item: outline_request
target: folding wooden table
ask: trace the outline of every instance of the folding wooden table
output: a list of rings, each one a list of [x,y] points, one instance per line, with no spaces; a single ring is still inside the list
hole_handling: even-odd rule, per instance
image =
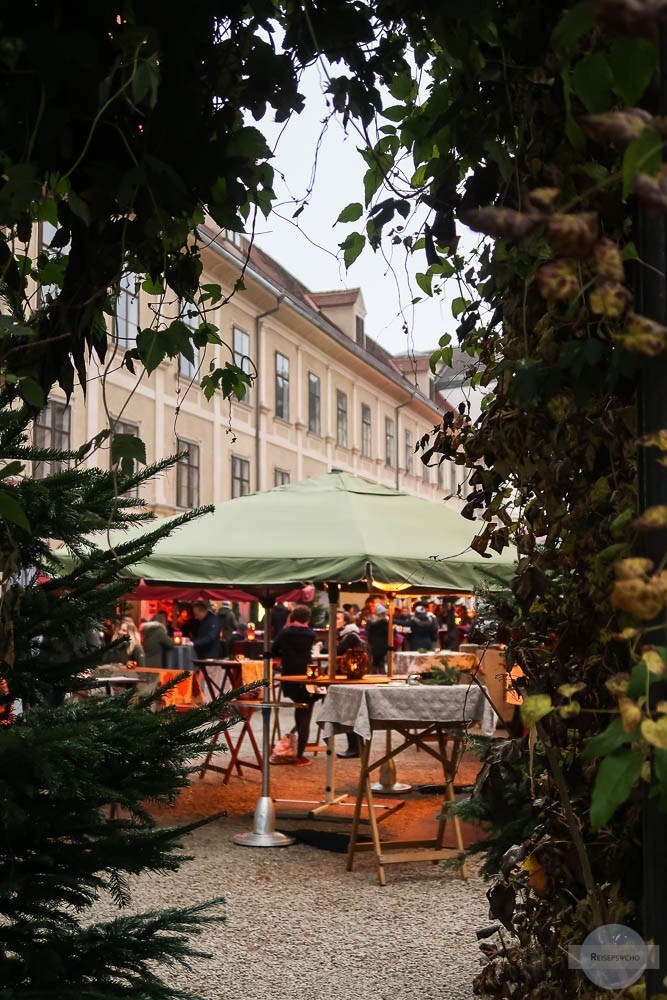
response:
[[[335,738],[328,738],[326,749],[327,759],[326,785],[324,798],[318,801],[292,800],[276,800],[280,807],[288,806],[308,806],[307,818],[320,818],[335,821],[339,820],[335,815],[327,815],[333,807],[339,806],[349,809],[355,808],[355,803],[348,800],[348,793],[336,794],[335,787]],[[391,680],[385,675],[367,675],[362,678],[348,678],[343,675],[332,678],[326,676],[308,677],[304,675],[283,675],[275,674],[280,686],[279,707],[291,704],[282,700],[282,684],[286,682],[319,686],[329,689],[333,686],[358,687],[363,686],[368,687],[387,686]],[[403,800],[394,800],[391,804],[379,803],[374,806],[374,811],[381,821],[404,806]],[[282,812],[282,818],[293,818],[293,813],[288,810]],[[335,733],[331,732],[327,737],[335,737]],[[319,723],[324,721],[320,712]],[[349,821],[349,815],[341,818]]]
[[[252,728],[252,719],[256,710],[272,710],[278,707],[277,702],[240,698],[228,702],[238,714],[243,725],[235,740],[226,729],[215,736],[200,771],[199,778],[203,778],[208,769],[223,775],[223,784],[227,784],[234,770],[242,777],[242,767],[258,770],[262,770],[262,755]],[[244,664],[249,665],[256,661],[240,661],[233,659],[196,660],[194,666],[200,673],[208,695],[211,701],[234,690],[243,684],[243,672]],[[210,763],[221,735],[223,734],[230,752],[229,760],[225,767]],[[241,748],[247,736],[254,757],[241,759]],[[217,677],[213,672],[214,668],[220,671]]]
[[[436,861],[451,857],[452,849],[443,848],[446,818],[439,819],[435,837],[428,840],[400,840],[381,842],[376,815],[370,774],[385,762],[412,746],[418,746],[440,762],[445,785],[445,803],[454,801],[453,785],[467,731],[472,722],[479,722],[483,733],[493,733],[496,717],[481,687],[466,685],[438,686],[389,685],[382,687],[360,685],[354,688],[333,685],[329,691],[319,719],[325,723],[325,739],[338,732],[356,732],[363,741],[360,774],[346,869],[351,871],[357,851],[371,850],[375,853],[379,884],[386,885],[385,865],[410,861]],[[397,732],[404,738],[401,744],[388,750],[378,759],[371,761],[372,733],[389,730]],[[359,825],[364,799],[368,810],[372,840],[359,844]],[[452,817],[458,853],[463,853],[463,841],[458,817]],[[466,877],[465,863],[460,863],[461,876]],[[427,739],[435,737],[437,749]]]

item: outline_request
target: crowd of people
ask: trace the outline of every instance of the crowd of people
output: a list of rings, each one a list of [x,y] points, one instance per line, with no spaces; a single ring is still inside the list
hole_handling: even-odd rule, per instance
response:
[[[159,669],[166,667],[166,653],[175,646],[175,639],[193,644],[197,660],[230,657],[234,640],[243,637],[245,628],[228,601],[222,601],[216,610],[208,601],[202,599],[190,604],[174,604],[171,619],[165,610],[158,611],[149,619],[136,624],[131,616],[124,616],[113,630],[108,629],[104,639],[119,641],[114,644],[117,662],[129,661]],[[412,605],[398,605],[394,614],[394,648],[398,650],[429,651],[438,647],[457,651],[460,642],[465,640],[472,626],[472,617],[464,605],[456,605],[452,602],[417,602]],[[338,614],[337,626],[342,652],[357,645],[365,646],[371,655],[373,672],[385,671],[389,638],[387,605],[377,598],[369,598],[362,607],[356,604],[344,604]],[[271,638],[275,639],[286,626],[294,624],[293,611],[284,602],[277,602],[270,611],[269,622]]]
[[[167,667],[167,655],[178,642],[191,642],[196,659],[218,659],[232,655],[234,639],[243,636],[243,628],[229,601],[222,601],[217,610],[207,601],[202,599],[186,605],[174,604],[171,617],[162,609],[137,626],[131,616],[125,616],[105,638],[111,641],[109,656],[115,661],[160,669]],[[398,605],[394,614],[394,648],[428,652],[438,647],[455,651],[471,629],[473,619],[465,607],[451,602],[417,601]],[[372,672],[385,673],[390,642],[388,608],[382,600],[370,597],[361,608],[356,604],[344,604],[337,614],[337,656],[356,650],[364,650],[369,654]],[[311,626],[312,608],[299,604],[293,607],[277,601],[267,619],[272,640],[271,655],[280,665],[283,675],[306,675],[319,636]],[[288,681],[283,683],[283,693],[295,703],[294,728],[288,738],[290,753],[274,754],[273,762],[305,766],[311,762],[305,756],[314,705],[326,693],[322,686]],[[350,733],[347,749],[337,755],[343,757],[358,757],[359,749],[356,737]]]
[[[402,606],[394,617],[395,626],[394,643],[400,635],[407,639],[411,650],[432,650],[441,645],[440,629],[445,628],[445,648],[458,649],[460,639],[470,627],[470,617],[464,607],[454,609],[454,605],[417,603],[411,608]],[[336,652],[338,657],[351,650],[364,649],[370,654],[373,673],[385,673],[389,643],[389,622],[387,605],[378,600],[370,598],[362,608],[353,604],[344,605],[338,613],[336,625],[338,638]],[[274,606],[271,625],[274,636],[271,648],[272,657],[280,661],[283,676],[306,675],[318,634],[310,626],[311,608],[299,604],[290,611],[284,604]],[[286,739],[286,751],[273,753],[272,762],[304,766],[311,763],[305,756],[314,705],[326,693],[317,683],[307,684],[291,681],[283,681],[283,693],[295,703],[294,729]],[[358,742],[354,734],[348,734],[348,748],[337,755],[346,758],[359,756]]]

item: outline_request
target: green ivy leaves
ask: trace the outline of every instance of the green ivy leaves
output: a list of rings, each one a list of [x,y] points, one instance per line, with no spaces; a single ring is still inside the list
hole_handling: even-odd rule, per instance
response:
[[[601,760],[592,794],[590,813],[590,822],[593,830],[598,830],[609,821],[619,806],[626,801],[633,787],[640,777],[644,760],[642,754],[633,749],[622,749]]]

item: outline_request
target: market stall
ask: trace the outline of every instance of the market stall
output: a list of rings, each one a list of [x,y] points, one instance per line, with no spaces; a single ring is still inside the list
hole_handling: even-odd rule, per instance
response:
[[[516,557],[512,549],[485,559],[471,548],[475,528],[453,509],[343,473],[334,472],[220,504],[214,511],[184,525],[157,543],[152,553],[127,569],[128,576],[152,586],[207,588],[247,593],[267,609],[290,587],[316,582],[324,584],[329,596],[329,677],[336,676],[336,614],[341,585],[387,595],[393,607],[393,597],[402,593],[470,594],[482,585],[502,589],[509,585]],[[263,791],[256,810],[254,831],[241,841],[251,846],[276,846],[285,842],[273,829],[273,804],[269,795],[270,693],[267,685],[263,725]],[[123,533],[99,534],[100,547],[116,547],[141,532],[141,528]],[[270,643],[267,629],[264,636],[264,678],[270,680]],[[334,755],[327,755],[332,770]]]

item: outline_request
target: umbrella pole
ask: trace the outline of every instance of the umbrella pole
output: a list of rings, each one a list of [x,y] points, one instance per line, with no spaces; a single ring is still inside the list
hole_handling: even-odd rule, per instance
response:
[[[326,585],[329,601],[328,640],[328,677],[333,680],[336,674],[337,660],[336,652],[338,636],[336,627],[340,593],[340,586],[335,583],[327,583]],[[326,777],[325,804],[333,802],[335,791],[335,738],[333,734],[327,742],[326,759]]]
[[[371,789],[382,794],[402,794],[410,790],[412,786],[406,783],[397,782],[397,777],[395,761],[393,757],[389,757],[380,768],[379,781],[371,783]],[[392,594],[388,599],[388,639],[387,662],[387,673],[389,681],[393,678],[394,654],[394,610],[395,598]],[[386,751],[389,755],[392,750],[391,730],[386,731]]]
[[[336,650],[337,644],[337,630],[336,625],[339,606],[340,586],[334,583],[327,583],[326,585],[329,601],[328,642],[328,677],[333,680],[336,674],[337,660]]]
[[[295,839],[275,830],[275,806],[270,794],[270,770],[272,693],[271,686],[271,657],[270,610],[274,603],[274,598],[267,595],[260,601],[265,611],[263,644],[264,680],[262,715],[262,793],[255,807],[253,830],[235,835],[233,841],[236,845],[252,847],[281,847],[290,846],[295,843]]]

